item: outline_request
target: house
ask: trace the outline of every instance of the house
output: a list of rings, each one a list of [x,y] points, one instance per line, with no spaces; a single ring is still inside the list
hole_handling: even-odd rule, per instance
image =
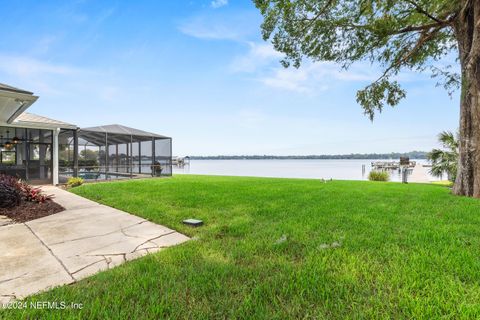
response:
[[[57,184],[66,182],[69,177],[81,177],[87,180],[104,180],[149,177],[156,176],[168,176],[172,174],[172,138],[120,125],[110,125],[88,128],[80,128],[76,125],[25,112],[39,98],[31,92],[0,83],[0,173],[17,176],[35,184]]]

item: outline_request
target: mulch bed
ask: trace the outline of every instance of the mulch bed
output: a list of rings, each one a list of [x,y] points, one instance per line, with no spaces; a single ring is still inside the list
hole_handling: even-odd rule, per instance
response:
[[[29,221],[54,214],[58,213],[65,210],[62,206],[51,200],[41,203],[22,201],[20,205],[13,208],[0,208],[0,214],[8,217],[16,222],[21,223]]]

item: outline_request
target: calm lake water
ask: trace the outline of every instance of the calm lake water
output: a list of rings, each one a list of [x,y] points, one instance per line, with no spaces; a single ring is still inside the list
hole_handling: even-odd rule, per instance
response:
[[[174,167],[173,174],[194,174],[217,175],[242,176],[269,177],[329,179],[350,180],[367,180],[369,171],[371,170],[371,163],[375,161],[391,161],[389,160],[191,160],[190,164],[182,168]],[[391,174],[391,181],[401,181],[401,177],[399,171],[393,171]],[[427,160],[413,160],[426,165]],[[366,172],[362,173],[362,165],[365,165]],[[438,180],[438,179],[431,177],[431,180]]]

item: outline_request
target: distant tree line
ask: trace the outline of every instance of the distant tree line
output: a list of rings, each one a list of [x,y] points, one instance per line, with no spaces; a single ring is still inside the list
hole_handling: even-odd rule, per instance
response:
[[[294,159],[386,159],[397,160],[401,157],[408,157],[411,159],[427,159],[428,152],[420,151],[410,151],[412,152],[402,153],[395,152],[389,153],[372,153],[362,154],[356,153],[352,154],[326,155],[289,155],[285,156],[267,155],[228,155],[206,156],[190,156],[190,159],[197,160],[262,160],[277,159],[281,160]]]

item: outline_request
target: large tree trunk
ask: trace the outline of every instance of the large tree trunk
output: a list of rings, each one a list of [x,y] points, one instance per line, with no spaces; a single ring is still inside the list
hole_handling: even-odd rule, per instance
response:
[[[453,190],[454,194],[460,195],[471,196],[480,198],[480,2],[476,0],[474,1],[468,1],[469,5],[465,6],[458,18],[455,27],[455,31],[458,43],[462,76],[460,110],[460,126],[459,131],[460,135],[459,154],[458,172]]]

